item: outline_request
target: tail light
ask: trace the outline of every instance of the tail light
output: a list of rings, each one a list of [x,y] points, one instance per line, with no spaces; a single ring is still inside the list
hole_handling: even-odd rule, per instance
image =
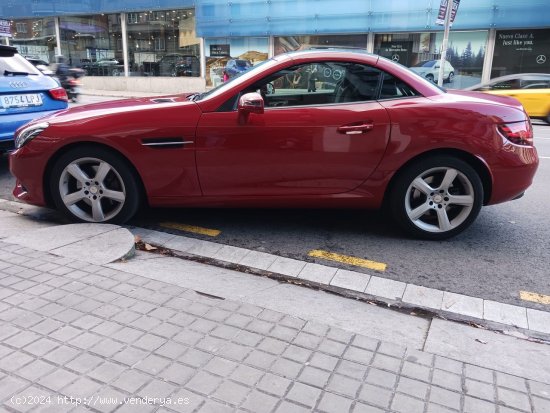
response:
[[[68,101],[68,97],[66,92],[65,89],[60,87],[61,88],[56,88],[49,90],[49,93],[52,98],[56,100],[67,101]]]
[[[527,120],[519,122],[507,123],[498,124],[498,129],[501,134],[508,140],[516,145],[531,146],[533,145],[533,131],[532,126],[530,120]]]

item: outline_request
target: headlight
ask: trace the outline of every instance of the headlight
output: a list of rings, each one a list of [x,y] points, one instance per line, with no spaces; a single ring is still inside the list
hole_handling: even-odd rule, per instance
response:
[[[49,127],[49,122],[40,122],[42,123],[33,124],[23,128],[19,130],[15,137],[15,145],[16,149],[19,149],[47,128]]]

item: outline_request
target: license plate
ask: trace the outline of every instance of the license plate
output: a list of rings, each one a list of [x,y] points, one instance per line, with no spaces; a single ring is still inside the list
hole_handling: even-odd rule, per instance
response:
[[[33,94],[28,94],[8,95],[4,95],[0,96],[0,101],[3,108],[31,107],[32,106],[41,106],[43,103],[41,94],[37,93]]]

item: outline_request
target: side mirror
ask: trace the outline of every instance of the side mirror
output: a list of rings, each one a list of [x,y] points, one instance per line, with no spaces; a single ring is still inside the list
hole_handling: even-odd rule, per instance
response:
[[[255,92],[250,92],[252,93],[247,93],[240,97],[238,104],[238,109],[239,113],[246,114],[254,113],[257,114],[264,114],[264,101],[262,97],[259,93]]]

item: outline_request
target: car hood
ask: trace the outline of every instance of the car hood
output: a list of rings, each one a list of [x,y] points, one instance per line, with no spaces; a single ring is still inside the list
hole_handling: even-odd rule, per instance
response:
[[[194,106],[196,103],[186,98],[192,94],[184,94],[125,99],[89,104],[71,108],[57,112],[45,118],[41,118],[40,121],[46,121],[53,125],[70,121],[70,122],[81,121],[88,119],[114,115],[118,114],[154,110],[163,107],[185,106],[190,105]]]

